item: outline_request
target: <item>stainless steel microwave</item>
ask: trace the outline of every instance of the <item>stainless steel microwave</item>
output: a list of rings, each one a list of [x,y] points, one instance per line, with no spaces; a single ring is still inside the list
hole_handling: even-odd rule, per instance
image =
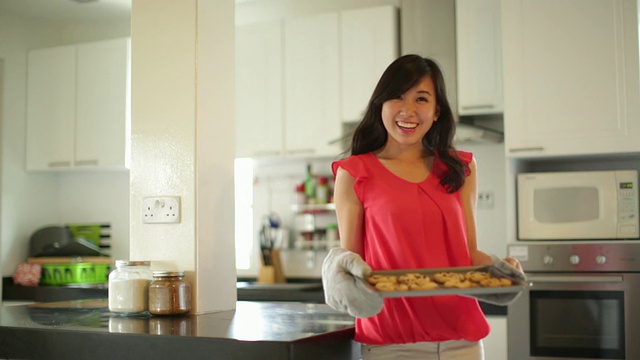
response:
[[[611,171],[523,173],[517,175],[518,240],[577,240],[638,239],[640,235],[640,225],[638,205],[638,172],[634,170]]]

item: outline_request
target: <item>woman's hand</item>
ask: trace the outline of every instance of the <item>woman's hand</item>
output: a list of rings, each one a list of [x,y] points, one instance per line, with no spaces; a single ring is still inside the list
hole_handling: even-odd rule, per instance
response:
[[[512,266],[518,270],[523,271],[522,267],[519,261],[516,259],[512,257],[507,257],[503,259],[503,260],[508,263]]]

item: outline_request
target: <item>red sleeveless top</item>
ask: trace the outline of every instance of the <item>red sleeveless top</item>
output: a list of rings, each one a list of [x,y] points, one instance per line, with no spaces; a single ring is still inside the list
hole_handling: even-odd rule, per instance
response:
[[[448,170],[436,157],[429,176],[423,182],[413,183],[396,176],[383,165],[372,152],[333,162],[332,167],[334,175],[340,166],[355,178],[354,190],[364,209],[364,260],[375,270],[472,266],[468,250],[465,215],[459,192],[448,194],[441,184],[439,176]],[[383,310],[374,317],[356,319],[356,342],[372,345],[401,344],[419,342],[457,340],[477,341],[487,336],[490,328],[476,299],[459,296],[431,296],[425,297],[385,298]],[[464,164],[469,164],[473,158],[471,153],[459,151],[458,155]]]

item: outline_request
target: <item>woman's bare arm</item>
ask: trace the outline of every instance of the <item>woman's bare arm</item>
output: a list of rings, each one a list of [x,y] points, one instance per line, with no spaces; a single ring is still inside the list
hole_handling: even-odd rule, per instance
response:
[[[364,213],[362,204],[357,197],[354,189],[355,179],[344,169],[338,168],[335,181],[334,190],[334,199],[338,223],[341,247],[354,252],[363,257],[363,237]]]

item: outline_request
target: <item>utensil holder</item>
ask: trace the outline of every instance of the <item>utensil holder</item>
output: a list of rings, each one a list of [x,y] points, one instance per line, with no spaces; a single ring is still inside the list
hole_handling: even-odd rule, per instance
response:
[[[257,281],[259,283],[285,283],[286,281],[282,267],[279,250],[277,249],[272,249],[271,254],[271,265],[266,265],[262,263],[259,270]]]

